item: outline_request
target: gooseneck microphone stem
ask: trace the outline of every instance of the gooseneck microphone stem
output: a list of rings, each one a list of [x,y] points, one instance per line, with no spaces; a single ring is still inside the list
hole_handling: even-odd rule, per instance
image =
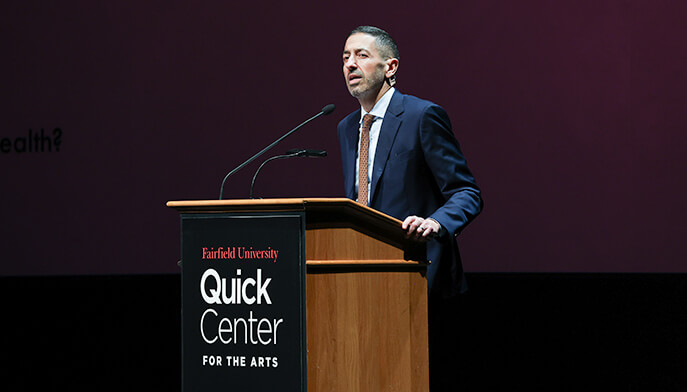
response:
[[[300,152],[299,150],[299,152],[295,152],[290,154],[282,155],[278,155],[270,158],[264,161],[259,167],[256,171],[253,177],[251,184],[249,195],[249,199],[253,199],[253,191],[255,182],[258,175],[261,169],[269,162],[273,161],[273,160],[290,158],[299,156]]]
[[[249,199],[254,199],[253,195],[254,185],[257,177],[262,168],[269,162],[279,159],[283,159],[297,157],[314,157],[319,158],[327,156],[327,152],[323,150],[303,149],[291,149],[284,154],[275,156],[267,159],[259,166],[254,175],[251,184],[249,195]]]
[[[284,139],[292,134],[306,124],[318,117],[323,115],[327,115],[334,111],[335,107],[332,103],[326,106],[318,113],[291,130],[256,154],[228,173],[224,178],[222,182],[220,191],[219,200],[223,200],[224,186],[226,182],[229,177],[243,168],[257,158],[275,146]]]

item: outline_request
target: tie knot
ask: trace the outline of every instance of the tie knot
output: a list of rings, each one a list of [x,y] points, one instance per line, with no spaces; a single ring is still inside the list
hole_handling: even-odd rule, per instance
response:
[[[363,129],[369,129],[371,125],[375,119],[375,116],[368,113],[363,116],[362,125]]]

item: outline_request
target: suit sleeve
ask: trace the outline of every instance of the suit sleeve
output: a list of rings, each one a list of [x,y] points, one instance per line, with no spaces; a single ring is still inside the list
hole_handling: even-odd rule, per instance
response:
[[[448,115],[441,107],[434,105],[429,105],[423,114],[420,125],[420,138],[425,159],[436,184],[445,201],[443,205],[428,217],[434,219],[442,225],[450,235],[457,235],[481,212],[483,205],[480,188],[478,187],[461,150],[458,142],[452,131]]]

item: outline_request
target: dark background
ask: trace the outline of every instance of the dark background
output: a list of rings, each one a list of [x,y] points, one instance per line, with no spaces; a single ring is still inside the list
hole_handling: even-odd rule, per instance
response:
[[[44,383],[56,390],[178,390],[180,383],[179,215],[164,205],[167,200],[217,199],[224,174],[329,103],[337,104],[336,112],[307,126],[274,149],[274,155],[295,146],[328,150],[326,160],[294,160],[266,166],[255,187],[261,197],[339,197],[343,192],[335,124],[358,105],[347,92],[342,77],[341,51],[348,31],[361,24],[380,25],[396,38],[402,55],[397,87],[403,92],[435,101],[446,109],[485,198],[486,210],[459,239],[471,290],[463,297],[462,368],[456,370],[456,385],[464,390],[685,390],[687,369],[687,250],[683,244],[687,127],[687,3],[676,1],[444,1],[377,3],[174,1],[64,2],[5,1],[0,8],[0,296],[2,303],[0,362],[2,381],[11,390],[35,390]],[[227,182],[226,197],[245,199],[257,161]],[[30,151],[20,140],[43,129],[46,139]],[[55,128],[62,130],[57,147]]]
[[[263,197],[340,196],[344,194],[335,124],[358,106],[343,82],[341,54],[347,32],[361,24],[381,25],[395,37],[402,53],[397,87],[403,92],[430,99],[445,107],[486,200],[486,210],[462,236],[461,245],[467,272],[687,272],[687,248],[681,245],[687,161],[682,158],[687,140],[687,51],[686,4],[678,1],[598,1],[454,2],[337,4],[333,3],[188,1],[59,2],[11,1],[3,4],[0,72],[3,76],[0,139],[14,140],[44,129],[50,136],[55,128],[63,130],[58,152],[44,141],[44,152],[0,152],[1,275],[175,273],[178,254],[178,214],[164,206],[167,200],[217,198],[224,174],[329,103],[337,104],[336,112],[305,127],[274,150],[274,155],[293,147],[325,148],[330,156],[323,160],[293,160],[267,166],[256,183],[256,194]],[[228,181],[226,197],[245,198],[258,161]],[[139,223],[125,230],[122,225],[132,219]]]

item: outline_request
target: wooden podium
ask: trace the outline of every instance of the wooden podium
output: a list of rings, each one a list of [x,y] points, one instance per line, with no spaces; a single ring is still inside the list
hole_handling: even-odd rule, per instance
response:
[[[273,227],[269,217],[292,214],[303,217],[303,229],[299,235],[304,251],[300,253],[305,272],[304,287],[305,319],[305,335],[303,374],[300,387],[294,388],[284,385],[279,390],[297,390],[320,391],[428,391],[427,289],[425,275],[426,267],[424,243],[407,239],[398,220],[347,199],[264,199],[247,200],[171,201],[166,204],[180,213],[182,218],[182,282],[185,278],[186,259],[184,225],[184,218],[241,217],[246,224],[254,217],[260,222],[258,227]],[[205,390],[190,384],[185,374],[184,390]],[[187,358],[187,342],[182,342],[183,360],[197,360]],[[229,246],[220,249],[210,248],[218,253],[231,250]],[[217,336],[230,340],[226,330]],[[182,319],[189,316],[182,306]],[[209,250],[203,250],[203,259]]]

